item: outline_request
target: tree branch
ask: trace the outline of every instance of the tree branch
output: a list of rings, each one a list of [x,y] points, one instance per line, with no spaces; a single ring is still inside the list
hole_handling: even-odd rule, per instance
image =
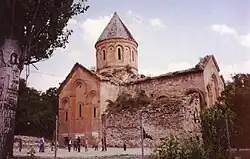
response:
[[[24,62],[24,65],[27,65],[36,63],[41,61],[45,61],[47,59],[35,59],[37,60],[29,61],[28,60]]]

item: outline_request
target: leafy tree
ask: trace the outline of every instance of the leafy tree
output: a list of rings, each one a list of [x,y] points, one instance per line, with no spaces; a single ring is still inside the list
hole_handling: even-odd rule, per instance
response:
[[[1,102],[0,117],[0,158],[8,158],[8,154],[12,155],[12,148],[14,129],[15,116],[16,110],[19,80],[21,72],[25,65],[35,63],[44,59],[49,59],[56,48],[64,48],[72,31],[67,29],[66,28],[68,21],[74,16],[85,12],[89,8],[85,4],[85,0],[2,0],[0,3],[0,66],[0,98]]]
[[[249,122],[250,118],[249,114],[250,114],[250,74],[237,74],[232,77],[233,80],[231,82],[227,82],[224,92],[222,93],[222,97],[225,102],[225,103],[236,115],[236,117],[234,121],[236,129],[236,133],[232,136],[232,145],[235,147],[243,148],[245,147],[249,147],[250,145],[250,139],[249,135],[250,131],[250,127]]]
[[[15,128],[15,134],[21,135],[32,136],[43,136],[50,139],[53,138],[53,134],[55,129],[55,117],[57,113],[58,99],[58,93],[57,88],[49,88],[46,92],[42,92],[38,91],[33,88],[30,88],[26,86],[24,81],[25,80],[21,79],[19,89],[18,107],[17,108]]]
[[[229,126],[230,125],[229,131],[232,132],[232,128],[234,116],[234,113],[224,104],[217,103],[216,105],[210,108],[204,109],[201,113],[201,120],[202,132],[205,148],[205,150],[209,159],[211,158],[226,159],[227,155],[226,151],[228,147],[227,130],[227,128],[226,119]]]

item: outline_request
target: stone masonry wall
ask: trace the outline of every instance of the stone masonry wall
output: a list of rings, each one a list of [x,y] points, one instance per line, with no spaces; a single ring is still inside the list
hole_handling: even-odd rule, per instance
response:
[[[180,75],[176,76],[174,75],[170,77],[164,77],[156,79],[147,80],[136,83],[135,84],[125,85],[120,88],[120,92],[126,92],[132,94],[134,94],[140,90],[144,90],[148,96],[153,98],[155,99],[161,96],[181,96],[185,94],[185,92],[191,89],[198,89],[203,92],[205,92],[204,80],[203,73],[189,73],[191,74]]]
[[[195,117],[199,113],[200,103],[198,94],[194,93],[187,96],[177,97],[181,101],[179,105],[175,106],[163,106],[159,104],[158,106],[150,106],[140,109],[151,113],[143,113],[143,126],[147,134],[151,135],[153,137],[153,141],[146,139],[144,141],[145,146],[150,147],[154,146],[155,144],[159,143],[160,139],[167,136],[167,135],[172,134],[179,136],[181,138],[186,138],[191,136],[200,135],[200,129],[199,122],[195,121]],[[124,142],[127,144],[127,147],[140,147],[140,114],[140,110],[130,112],[126,111],[117,112],[107,116],[106,127],[106,131],[107,145],[109,146],[122,147]]]

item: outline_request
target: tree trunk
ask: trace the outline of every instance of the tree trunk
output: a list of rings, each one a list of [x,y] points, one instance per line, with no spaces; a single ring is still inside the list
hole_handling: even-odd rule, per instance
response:
[[[13,155],[14,128],[15,122],[15,118],[17,102],[20,76],[21,71],[18,62],[19,64],[19,58],[21,54],[21,50],[18,41],[9,39],[5,39],[5,40],[2,46],[0,46],[0,126],[0,158],[2,159],[6,159]]]

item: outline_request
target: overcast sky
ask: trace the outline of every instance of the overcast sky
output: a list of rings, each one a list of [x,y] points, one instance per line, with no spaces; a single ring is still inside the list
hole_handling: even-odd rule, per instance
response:
[[[28,80],[28,85],[40,90],[45,90],[51,87],[58,87],[59,83],[63,81],[75,63],[78,62],[88,68],[95,65],[95,51],[94,44],[109,21],[114,12],[117,12],[120,17],[131,32],[139,44],[138,52],[139,56],[139,72],[148,75],[156,75],[167,72],[192,67],[198,62],[200,58],[208,54],[214,54],[223,75],[225,79],[230,79],[230,74],[241,72],[246,73],[250,73],[250,0],[211,0],[209,1],[201,0],[127,0],[88,0],[90,8],[86,13],[74,18],[69,21],[69,28],[73,29],[74,31],[65,50],[57,50],[50,59],[36,64],[39,69],[38,72],[34,67],[30,67],[31,71]]]

